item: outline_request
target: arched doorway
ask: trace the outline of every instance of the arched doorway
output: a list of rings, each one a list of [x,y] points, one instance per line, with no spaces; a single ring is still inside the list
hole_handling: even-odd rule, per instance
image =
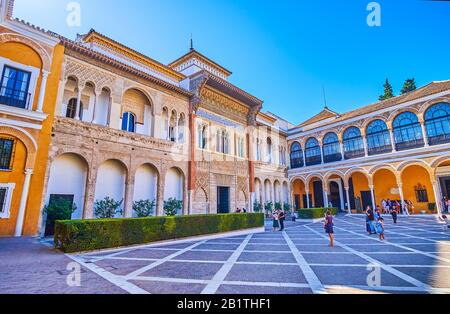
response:
[[[178,201],[184,201],[184,176],[180,169],[174,167],[169,169],[166,174],[165,181],[164,197],[164,201],[168,201],[170,199],[174,199]],[[181,209],[179,209],[177,214],[180,215],[183,213],[183,209],[185,204],[183,204]]]
[[[375,202],[374,206],[378,205],[381,207],[383,200],[388,200],[401,202],[401,191],[400,191],[395,173],[391,170],[387,168],[383,168],[376,171],[373,175],[374,190],[375,198]]]
[[[155,206],[154,210],[156,210],[157,191],[158,181],[158,173],[155,167],[149,164],[144,164],[137,169],[135,176],[134,193],[133,197],[133,201],[137,201],[146,200],[153,201],[155,202]]]
[[[368,205],[372,206],[372,200],[371,193],[369,185],[369,180],[367,174],[362,170],[360,171],[354,171],[350,174],[346,175],[348,180],[349,194],[349,203],[351,211],[356,212],[362,212]]]
[[[307,198],[305,184],[302,180],[298,179],[295,179],[292,185],[293,193],[294,200],[293,201],[294,209],[297,210],[303,208],[308,208],[308,203],[311,204],[312,195],[308,195],[309,197],[309,201]]]
[[[408,210],[409,214],[416,214],[425,213],[432,214],[436,212],[436,201],[433,188],[430,177],[430,173],[423,167],[419,165],[412,165],[405,168],[402,172],[401,176],[403,184],[403,189],[404,199],[407,204],[412,204],[412,206],[408,206]]]

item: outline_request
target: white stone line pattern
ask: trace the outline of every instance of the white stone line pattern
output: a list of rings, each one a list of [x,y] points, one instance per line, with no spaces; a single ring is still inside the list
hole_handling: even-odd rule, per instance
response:
[[[327,293],[319,279],[298,249],[289,237],[287,233],[283,231],[283,236],[296,260],[298,265],[301,269],[306,279],[314,294],[324,294]]]
[[[370,263],[378,265],[383,269],[388,272],[398,277],[403,280],[412,284],[417,287],[419,287],[427,291],[431,291],[432,288],[428,285],[397,270],[392,267],[385,264],[361,252],[359,252],[338,241],[335,241],[335,245],[336,244],[345,249],[366,260]],[[311,228],[306,226],[306,228],[312,232],[317,234],[322,237],[326,239],[327,237]],[[346,231],[348,231],[344,229],[340,228]]]
[[[240,245],[237,249],[229,258],[226,262],[221,268],[215,275],[211,281],[203,290],[201,294],[215,294],[222,283],[234,265],[238,260],[240,256],[251,239],[253,235],[248,235],[244,241]]]
[[[148,271],[161,265],[166,262],[171,260],[176,257],[183,254],[200,245],[205,244],[206,240],[199,242],[192,245],[175,253],[170,255],[151,264],[137,270],[125,276],[127,280],[133,279],[138,276]]]
[[[89,270],[108,281],[118,287],[131,294],[150,294],[149,292],[136,286],[120,276],[117,276],[96,265],[91,263],[87,263],[81,258],[77,256],[66,254],[66,256],[82,266]]]
[[[422,251],[407,247],[403,245],[394,243],[393,242],[389,242],[389,240],[383,241],[382,241],[377,238],[370,237],[366,235],[361,235],[355,232],[351,231],[347,231],[347,232],[351,232],[353,234],[358,235],[365,238],[370,240],[379,242],[381,244],[388,244],[414,253],[419,254],[435,259],[448,263],[450,263],[450,259],[444,258],[430,253],[426,253]],[[343,230],[345,231],[347,230],[340,227],[335,227],[339,230]],[[346,222],[344,223],[355,225],[358,225],[354,223]],[[338,220],[336,220],[342,222],[344,221]],[[439,243],[441,242],[436,242]]]

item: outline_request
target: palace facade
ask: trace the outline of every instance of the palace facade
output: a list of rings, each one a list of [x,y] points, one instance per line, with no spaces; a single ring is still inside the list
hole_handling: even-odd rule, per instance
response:
[[[405,212],[410,214],[431,213],[435,214],[443,209],[443,197],[450,197],[450,80],[431,83],[410,93],[370,105],[348,113],[339,114],[327,108],[315,116],[288,132],[291,162],[289,173],[295,207],[319,207],[329,204],[347,212],[361,211],[367,207],[382,206],[382,201],[388,199],[398,201],[402,204],[411,203],[405,207]]]
[[[450,82],[434,82],[412,93],[341,115],[326,108],[320,113],[297,127],[269,112],[262,112],[263,101],[229,82],[232,72],[191,47],[186,54],[166,65],[93,30],[72,40],[12,18],[13,0],[2,0],[1,5],[0,59],[3,70],[0,97],[0,166],[0,236],[46,234],[46,207],[61,199],[71,201],[76,207],[71,219],[95,219],[95,203],[108,197],[122,203],[120,217],[134,217],[133,203],[145,199],[155,202],[154,216],[164,215],[164,202],[173,199],[183,202],[178,214],[210,214],[234,212],[238,208],[251,211],[274,207],[289,208],[332,206],[351,212],[379,203],[385,198],[412,201],[415,206],[411,213],[422,212],[436,213],[441,207],[439,200],[450,190],[450,131],[449,124]]]
[[[0,8],[0,64],[1,76],[0,89],[0,235],[34,235],[38,232],[47,159],[55,104],[56,100],[61,64],[63,57],[63,48],[55,38],[30,25],[12,19],[13,1],[2,1]]]

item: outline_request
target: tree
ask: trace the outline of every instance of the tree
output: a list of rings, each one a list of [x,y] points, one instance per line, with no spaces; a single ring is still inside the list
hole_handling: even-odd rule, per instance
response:
[[[390,84],[388,79],[386,79],[386,81],[384,85],[384,94],[379,97],[380,102],[381,101],[389,99],[393,97],[394,97],[392,85]]]
[[[94,209],[95,216],[100,219],[109,219],[113,218],[117,215],[123,213],[122,209],[120,208],[123,202],[123,199],[119,202],[114,200],[114,199],[107,197],[106,197],[102,200],[98,200],[95,202]]]
[[[256,201],[255,201],[253,205],[253,209],[255,213],[257,213],[261,212],[263,208],[262,204]]]
[[[154,208],[156,203],[154,199],[153,201],[147,200],[141,200],[139,201],[135,201],[133,204],[133,210],[138,218],[143,218],[153,216],[154,212]]]
[[[417,89],[416,85],[415,78],[410,78],[412,79],[407,79],[404,84],[402,89],[401,92],[402,95],[416,90]]]
[[[54,234],[55,222],[59,220],[71,220],[72,214],[76,211],[77,207],[74,203],[66,199],[57,199],[52,201],[51,201],[49,205],[45,207],[44,211],[47,216],[46,221],[46,225],[45,234],[46,236]]]
[[[165,201],[164,202],[164,211],[166,216],[173,216],[177,215],[178,211],[182,209],[183,205],[183,202],[179,200],[177,200],[173,198],[169,198],[169,200]]]

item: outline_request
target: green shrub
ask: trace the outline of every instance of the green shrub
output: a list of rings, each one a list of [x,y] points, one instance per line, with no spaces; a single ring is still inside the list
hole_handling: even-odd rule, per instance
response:
[[[271,202],[267,202],[265,205],[265,210],[268,212],[272,212],[274,207],[274,204]]]
[[[183,202],[179,200],[177,200],[173,198],[169,198],[169,200],[168,201],[164,201],[164,211],[166,216],[173,216],[177,215],[178,211],[182,210],[183,204]]]
[[[255,201],[253,205],[253,208],[255,213],[259,213],[262,212],[263,208],[262,204],[258,202]]]
[[[336,208],[313,208],[311,209],[300,209],[298,210],[299,218],[302,219],[317,219],[324,218],[327,211],[330,209],[333,215],[337,215],[338,213],[338,209]]]
[[[214,234],[232,231],[263,227],[264,225],[264,214],[244,213],[238,214],[202,215],[160,217],[116,219],[79,220],[63,221],[57,221],[55,231],[55,247],[67,253],[86,251],[142,244],[166,240],[170,240],[202,235]]]
[[[75,204],[70,201],[66,199],[57,199],[52,201],[49,205],[45,207],[44,211],[47,216],[46,221],[46,225],[45,234],[46,236],[54,234],[55,222],[58,220],[70,220],[73,214],[77,208]]]
[[[280,202],[276,202],[274,205],[275,210],[282,210],[282,204]]]
[[[102,200],[97,200],[94,205],[94,213],[96,218],[103,219],[111,219],[115,217],[116,215],[123,214],[123,212],[121,208],[123,201],[122,199],[120,202],[108,197],[106,197]]]
[[[284,211],[291,211],[292,208],[290,204],[288,203],[284,203]]]
[[[150,217],[154,215],[154,211],[155,205],[156,203],[154,199],[153,201],[147,200],[139,200],[141,201],[137,201],[133,202],[133,207],[132,205],[133,210],[138,218]]]

